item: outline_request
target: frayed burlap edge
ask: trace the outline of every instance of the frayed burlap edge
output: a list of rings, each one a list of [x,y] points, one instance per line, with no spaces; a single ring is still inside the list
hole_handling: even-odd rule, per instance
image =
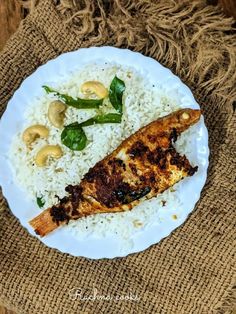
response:
[[[33,11],[36,7],[39,2],[39,0],[20,0],[20,3],[24,9],[28,10],[29,12],[33,12]]]
[[[235,33],[231,26],[234,22],[233,18],[226,18],[220,7],[206,6],[205,1],[190,2],[186,1],[168,1],[164,3],[151,3],[147,1],[128,1],[116,0],[111,4],[107,1],[99,1],[92,2],[88,0],[83,1],[66,0],[59,1],[58,9],[65,22],[69,24],[77,35],[89,37],[89,43],[94,46],[108,43],[111,33],[116,33],[116,40],[115,45],[119,47],[128,47],[133,50],[139,51],[154,57],[178,74],[190,85],[197,85],[202,94],[198,95],[201,100],[210,95],[219,104],[232,112],[228,105],[232,105],[236,98],[236,89],[231,87],[236,80],[235,70],[236,66],[235,50],[236,52]],[[182,38],[182,46],[176,44],[176,38]],[[201,15],[208,16],[207,23],[203,20]],[[155,17],[153,11],[158,13],[158,21]],[[184,58],[180,57],[185,49]],[[122,19],[113,17],[122,15]],[[179,19],[183,19],[182,23],[178,24]],[[143,22],[137,23],[137,18]],[[183,65],[189,64],[188,69]],[[189,47],[188,52],[185,47]],[[191,63],[191,59],[196,61]],[[224,72],[226,67],[228,71]]]
[[[217,309],[217,314],[235,314],[236,312],[236,282],[235,285],[227,292],[223,302],[219,306],[218,311]]]

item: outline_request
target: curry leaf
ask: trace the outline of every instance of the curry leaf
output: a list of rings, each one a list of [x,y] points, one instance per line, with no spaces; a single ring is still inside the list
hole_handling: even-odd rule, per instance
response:
[[[107,113],[109,114],[104,114],[95,116],[81,123],[80,122],[80,126],[84,126],[83,127],[92,125],[97,124],[114,123],[121,123],[122,116],[121,114],[111,113]]]
[[[95,124],[114,123],[119,123],[121,122],[122,114],[110,113],[108,114],[98,115],[87,120],[81,123],[75,122],[68,125],[64,127],[64,129],[61,134],[61,140],[63,144],[72,150],[83,150],[85,147],[87,142],[87,138],[85,133],[82,127],[90,126]]]
[[[37,205],[40,207],[38,208],[42,208],[45,204],[45,200],[44,202],[43,197],[36,197]]]
[[[120,79],[116,76],[115,76],[111,83],[109,91],[109,98],[112,105],[119,113],[122,113],[123,109],[122,102],[123,93],[125,90],[125,83]]]
[[[61,101],[63,101],[66,105],[71,106],[78,109],[95,109],[99,108],[102,104],[103,103],[103,99],[90,99],[74,98],[66,94],[62,94],[48,86],[45,85],[41,87],[43,87],[47,94],[51,93],[58,97]]]
[[[61,140],[63,144],[72,150],[80,151],[84,149],[86,145],[87,141],[87,139],[86,135],[81,126],[78,123],[74,123],[65,127],[61,134]]]

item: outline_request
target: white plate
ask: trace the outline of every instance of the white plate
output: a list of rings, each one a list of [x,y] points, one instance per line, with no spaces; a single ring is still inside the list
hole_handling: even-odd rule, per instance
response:
[[[167,92],[176,89],[181,97],[185,107],[195,108],[199,108],[189,88],[181,82],[179,78],[172,74],[173,73],[153,59],[131,51],[126,49],[119,49],[111,47],[92,47],[85,49],[80,49],[77,51],[66,53],[40,67],[31,75],[25,80],[9,102],[6,110],[0,122],[0,183],[4,194],[14,215],[19,219],[21,223],[32,235],[36,236],[33,230],[28,223],[29,220],[38,214],[38,209],[35,204],[27,200],[26,195],[13,181],[13,175],[10,164],[7,158],[12,138],[15,134],[21,130],[24,120],[23,116],[24,112],[23,103],[27,104],[31,98],[32,99],[36,96],[40,96],[43,92],[41,86],[51,81],[65,80],[67,74],[72,71],[82,68],[84,64],[91,62],[101,62],[99,61],[115,62],[124,66],[130,66],[136,69],[142,76],[146,76],[151,82],[164,86]],[[158,242],[162,239],[167,236],[176,228],[182,224],[193,209],[199,198],[206,179],[207,173],[209,151],[208,146],[208,134],[202,117],[197,126],[197,134],[194,155],[200,170],[192,177],[185,179],[178,190],[183,206],[179,219],[175,220],[169,215],[166,215],[163,223],[157,222],[132,235],[133,246],[120,251],[119,238],[103,238],[89,237],[85,240],[79,240],[75,238],[64,228],[60,228],[47,236],[42,238],[38,237],[45,245],[76,256],[82,256],[95,259],[102,258],[112,258],[120,256],[125,256],[132,253],[141,251]]]

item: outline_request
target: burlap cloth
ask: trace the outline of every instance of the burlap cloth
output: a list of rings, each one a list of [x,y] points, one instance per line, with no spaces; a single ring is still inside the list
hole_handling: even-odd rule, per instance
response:
[[[22,23],[19,30],[11,39],[0,56],[0,82],[1,112],[3,112],[7,102],[22,81],[40,65],[64,52],[94,45],[113,45],[119,47],[126,47],[153,57],[166,66],[170,68],[190,86],[203,111],[209,131],[210,147],[211,152],[208,179],[197,206],[184,225],[158,244],[141,253],[118,259],[96,261],[83,258],[75,258],[46,247],[25,231],[7,207],[6,202],[1,198],[1,214],[0,301],[8,307],[14,309],[19,313],[164,313],[170,314],[211,313],[233,313],[235,298],[234,290],[235,278],[235,222],[234,181],[235,135],[233,110],[236,98],[236,38],[232,18],[225,18],[218,7],[206,6],[205,1],[147,1],[143,0],[131,1],[105,1],[100,0],[88,1],[58,1],[46,0],[39,2],[35,9]],[[114,300],[70,300],[69,293],[72,288],[82,289],[85,296],[93,295],[96,288],[99,295],[110,296]],[[139,300],[114,301],[115,296],[126,296],[131,294],[136,295]]]

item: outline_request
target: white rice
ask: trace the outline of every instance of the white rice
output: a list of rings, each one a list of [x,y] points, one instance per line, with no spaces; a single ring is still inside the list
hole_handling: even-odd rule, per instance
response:
[[[25,112],[25,124],[20,133],[16,135],[11,145],[10,158],[14,171],[16,182],[26,193],[32,202],[36,203],[36,196],[43,196],[45,204],[42,210],[56,203],[57,199],[55,195],[62,197],[66,195],[64,188],[69,184],[78,184],[86,172],[100,160],[115,149],[122,141],[141,127],[156,119],[184,106],[181,102],[181,98],[174,89],[170,96],[163,87],[153,85],[142,78],[134,69],[112,64],[95,64],[86,66],[83,70],[73,73],[70,79],[59,85],[55,83],[52,87],[63,93],[67,93],[74,97],[81,96],[80,87],[83,82],[90,80],[99,80],[108,88],[115,75],[124,81],[126,86],[123,98],[124,112],[121,124],[107,124],[84,127],[89,143],[83,151],[72,151],[61,143],[60,137],[61,131],[52,126],[47,117],[48,106],[55,97],[46,94],[39,99],[35,99]],[[174,215],[176,208],[182,207],[176,191],[177,186],[150,200],[146,200],[129,212],[113,214],[101,214],[70,222],[66,228],[80,239],[85,238],[89,235],[100,238],[114,235],[119,236],[128,246],[132,234],[161,219],[162,210],[169,211],[170,215]],[[35,165],[34,160],[37,151],[46,144],[60,144],[64,154],[59,160],[50,160],[47,166],[42,168]],[[39,139],[34,144],[32,150],[28,150],[22,140],[22,133],[25,128],[35,124],[43,124],[50,129],[49,139]],[[192,163],[196,164],[191,152],[193,127],[182,134],[176,145],[179,152],[185,153]],[[97,110],[79,110],[69,107],[66,112],[65,125],[76,121],[81,122],[95,115]],[[115,112],[107,100],[102,112]]]

